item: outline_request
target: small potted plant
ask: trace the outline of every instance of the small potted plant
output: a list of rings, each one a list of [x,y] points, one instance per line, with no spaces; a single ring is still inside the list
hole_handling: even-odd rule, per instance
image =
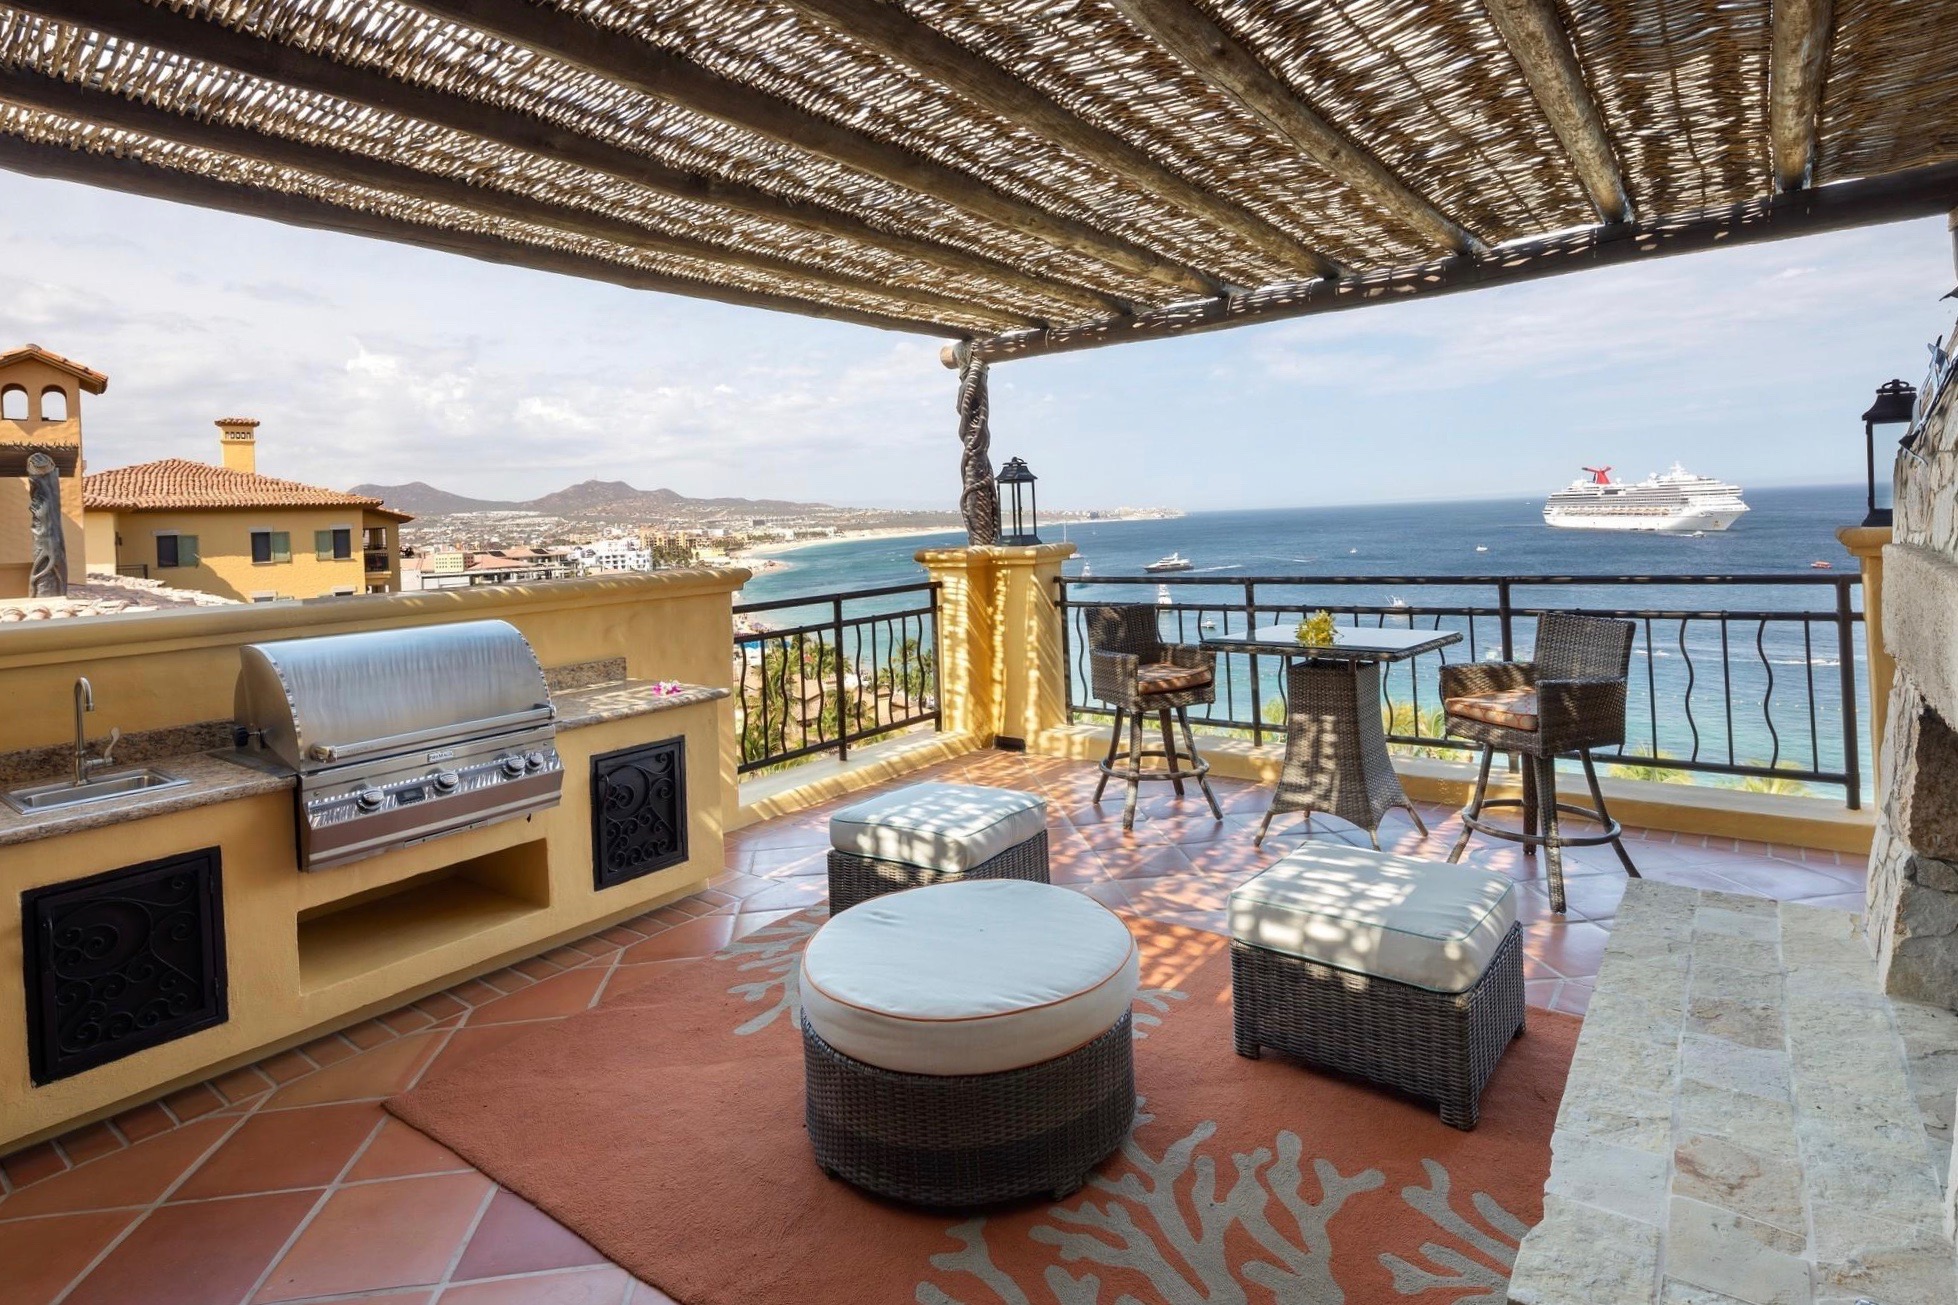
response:
[[[1329,611],[1321,609],[1302,620],[1297,628],[1296,636],[1300,645],[1317,646],[1330,646],[1336,641],[1336,629],[1334,617]]]

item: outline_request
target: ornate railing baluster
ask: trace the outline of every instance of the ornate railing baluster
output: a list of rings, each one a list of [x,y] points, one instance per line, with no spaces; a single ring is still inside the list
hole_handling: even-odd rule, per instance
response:
[[[1770,659],[1765,648],[1765,638],[1767,623],[1765,618],[1758,623],[1756,645],[1762,660],[1766,681],[1763,697],[1763,712],[1765,724],[1769,731],[1772,743],[1769,766],[1778,769],[1781,746],[1778,728],[1774,722],[1772,704],[1775,685],[1775,678]]]

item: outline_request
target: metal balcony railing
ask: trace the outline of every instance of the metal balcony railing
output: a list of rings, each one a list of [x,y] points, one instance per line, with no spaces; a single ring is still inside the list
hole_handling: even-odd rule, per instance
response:
[[[921,725],[941,722],[937,657],[938,585],[927,583],[735,605],[737,628],[734,640],[740,771],[746,773],[827,753],[844,759],[854,745]],[[788,624],[776,627],[755,619],[765,613]]]
[[[1426,755],[1471,755],[1466,744],[1443,736],[1438,670],[1440,663],[1496,657],[1528,659],[1538,613],[1555,609],[1632,620],[1638,627],[1630,672],[1627,744],[1619,753],[1597,757],[1630,773],[1719,775],[1752,787],[1800,791],[1810,785],[1840,786],[1850,809],[1862,805],[1866,743],[1857,721],[1866,679],[1857,576],[1797,573],[1750,575],[1418,576],[1166,577],[1063,577],[1056,587],[1067,657],[1069,719],[1113,716],[1089,693],[1084,608],[1111,602],[1156,602],[1166,639],[1193,643],[1212,633],[1233,634],[1327,610],[1344,623],[1460,631],[1461,644],[1382,669],[1382,705],[1390,742]],[[1219,657],[1218,701],[1192,718],[1211,729],[1241,734],[1258,744],[1284,739],[1283,658],[1233,653]],[[1668,604],[1643,606],[1599,604],[1599,593],[1622,590]]]

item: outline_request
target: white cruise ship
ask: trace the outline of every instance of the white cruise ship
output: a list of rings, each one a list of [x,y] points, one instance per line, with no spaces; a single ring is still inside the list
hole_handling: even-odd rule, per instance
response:
[[[1725,531],[1748,509],[1739,486],[1690,473],[1676,462],[1668,472],[1633,483],[1611,481],[1610,467],[1584,468],[1588,476],[1549,496],[1542,513],[1547,524],[1559,528],[1677,533]]]

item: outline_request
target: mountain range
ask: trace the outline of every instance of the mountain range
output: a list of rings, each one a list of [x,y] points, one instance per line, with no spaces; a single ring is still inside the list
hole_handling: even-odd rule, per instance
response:
[[[845,510],[822,504],[731,497],[692,498],[667,488],[640,490],[622,481],[602,481],[595,478],[534,499],[520,501],[486,500],[456,494],[419,481],[400,485],[360,484],[349,492],[379,499],[388,506],[419,517],[494,512],[521,512],[560,518],[593,518],[636,521],[727,516],[770,517],[836,513]]]

